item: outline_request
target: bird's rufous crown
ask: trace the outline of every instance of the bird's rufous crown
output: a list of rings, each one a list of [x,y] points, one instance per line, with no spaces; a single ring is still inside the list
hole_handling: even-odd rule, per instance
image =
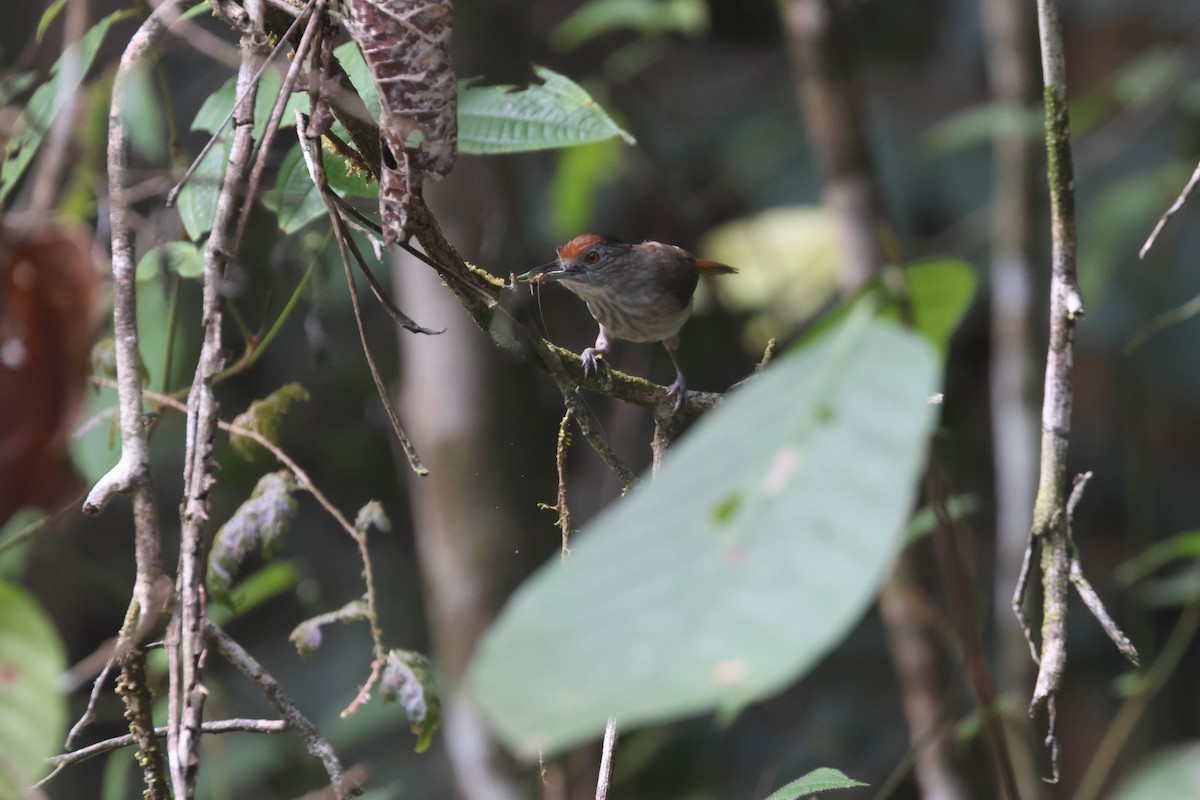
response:
[[[563,259],[568,260],[572,260],[578,257],[585,249],[601,242],[607,238],[596,234],[583,234],[576,237],[558,249],[558,255]]]

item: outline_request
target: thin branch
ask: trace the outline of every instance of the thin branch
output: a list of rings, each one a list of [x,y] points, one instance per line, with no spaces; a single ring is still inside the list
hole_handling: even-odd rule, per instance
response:
[[[1048,716],[1045,742],[1051,753],[1051,783],[1059,779],[1058,744],[1056,733],[1056,698],[1061,685],[1067,657],[1067,602],[1070,585],[1088,589],[1088,605],[1107,630],[1117,630],[1082,575],[1072,537],[1072,514],[1088,478],[1078,479],[1069,498],[1065,493],[1066,461],[1069,439],[1072,401],[1071,378],[1076,323],[1083,317],[1084,307],[1076,276],[1076,231],[1073,169],[1065,68],[1058,0],[1038,0],[1038,21],[1044,88],[1047,170],[1050,199],[1052,248],[1050,299],[1050,326],[1042,414],[1041,466],[1028,549],[1040,549],[1043,598],[1040,662],[1030,706],[1031,715],[1044,708]],[[1123,634],[1113,638],[1127,655],[1137,655]]]
[[[613,755],[618,736],[617,722],[615,718],[609,718],[606,725],[602,749],[602,756],[599,771],[595,800],[607,800],[613,767],[612,763]]]
[[[354,541],[358,547],[364,568],[364,581],[366,585],[367,615],[370,624],[376,661],[381,662],[387,656],[379,626],[372,563],[367,546],[367,537],[365,532],[358,530],[312,480],[306,471],[281,448],[260,432],[218,419],[217,424],[219,429],[232,435],[249,439],[270,453],[295,476],[297,486],[311,495],[317,502]],[[147,390],[144,395],[148,401],[183,413],[187,413],[187,406],[171,396]],[[100,385],[111,385],[110,381],[96,379]]]
[[[246,97],[241,90],[242,85],[239,80],[239,92],[231,109],[215,129],[209,139],[180,179],[168,193],[165,201],[166,207],[172,207],[176,204],[179,194],[194,175],[200,164],[220,139],[221,133],[233,118],[238,109],[242,107]],[[250,85],[256,94],[259,80],[287,45],[289,37],[302,21],[302,15],[296,17],[286,35],[282,37],[254,74]],[[200,0],[194,0],[193,5]]]
[[[211,620],[204,619],[204,635],[220,655],[246,676],[275,708],[285,723],[301,737],[309,754],[322,763],[338,800],[360,794],[361,790],[349,781],[333,747],[286,693],[275,679],[243,648]]]
[[[164,770],[163,756],[153,724],[153,697],[145,675],[145,657],[141,649],[134,649],[123,659],[121,672],[117,682],[116,691],[125,703],[125,717],[129,724],[132,739],[136,742],[138,750],[137,761],[143,772],[144,798],[169,798],[171,794],[167,774]]]
[[[1057,0],[1038,0],[1038,22],[1043,70],[1048,178],[1051,210],[1052,266],[1050,293],[1050,332],[1045,375],[1042,415],[1041,466],[1031,532],[1032,546],[1041,548],[1043,599],[1042,639],[1039,670],[1031,704],[1031,713],[1044,706],[1059,689],[1066,658],[1067,593],[1069,586],[1069,549],[1064,491],[1072,399],[1071,380],[1075,328],[1084,311],[1076,276],[1076,242],[1073,171],[1063,49]]]
[[[112,240],[114,331],[116,344],[117,382],[122,448],[118,464],[94,485],[83,505],[85,513],[97,513],[117,493],[132,494],[133,506],[136,574],[133,595],[112,658],[122,666],[122,685],[131,686],[141,682],[141,661],[136,646],[173,603],[173,587],[162,566],[161,535],[153,491],[145,420],[142,413],[142,385],[136,309],[136,285],[131,202],[127,194],[130,143],[124,124],[124,103],[129,76],[152,51],[173,21],[197,0],[166,0],[149,15],[129,41],[115,75],[109,115],[108,167],[109,191],[109,218]],[[145,774],[147,800],[169,797],[168,783],[154,742],[150,713],[135,691],[122,694],[133,733],[139,743],[139,759]],[[89,721],[87,711],[72,732],[77,732]]]
[[[233,133],[229,161],[217,200],[216,211],[204,253],[202,317],[203,340],[187,402],[180,543],[176,612],[171,627],[178,636],[178,652],[171,655],[170,690],[175,706],[168,722],[169,761],[175,800],[189,800],[194,796],[198,769],[200,729],[207,692],[200,680],[205,651],[201,624],[205,616],[203,589],[204,529],[209,517],[209,493],[216,480],[213,474],[213,445],[217,429],[218,407],[212,384],[223,368],[221,286],[227,265],[237,254],[236,227],[240,210],[247,201],[247,184],[254,148],[254,126],[258,76],[265,66],[267,51],[261,2],[244,3],[250,24],[244,29],[239,43],[243,59],[236,82],[238,98],[233,115]]]
[[[35,785],[39,787],[43,786],[67,768],[96,756],[128,747],[136,743],[132,733],[107,739],[66,753],[52,756],[48,759],[54,766],[53,770]],[[204,734],[219,734],[233,732],[271,733],[282,733],[289,730],[288,724],[282,720],[233,718],[217,721],[204,722],[200,731]],[[167,732],[166,725],[154,728],[154,734],[160,739],[165,737]]]
[[[1161,232],[1172,218],[1181,210],[1200,181],[1200,164],[1198,164],[1187,183],[1174,202],[1161,216],[1139,252],[1139,258],[1144,260],[1149,252],[1156,242]]]
[[[361,306],[350,262],[350,238],[337,207],[331,199],[323,164],[323,157],[319,148],[312,148],[306,132],[308,126],[306,117],[297,109],[296,114],[296,125],[302,153],[313,182],[318,189],[325,204],[342,262],[350,295],[353,313],[365,357],[377,391],[397,440],[405,454],[412,470],[419,476],[428,475],[428,470],[422,463],[393,406],[371,351],[364,325]]]
[[[325,0],[310,0],[305,6],[305,12],[312,11],[299,42],[295,47],[294,52],[257,149],[257,153],[246,184],[244,200],[232,239],[231,252],[238,252],[250,217],[270,151],[303,63],[311,48],[315,36],[323,23]],[[304,11],[293,23],[291,30],[304,18]],[[280,45],[288,40],[286,36],[280,39]],[[270,62],[264,61],[264,67]]]
[[[554,511],[558,514],[557,524],[561,533],[561,556],[564,560],[569,554],[569,541],[571,533],[570,512],[566,496],[566,454],[570,444],[569,425],[575,413],[569,406],[560,422],[556,444],[557,495],[555,504],[538,503],[539,509]]]

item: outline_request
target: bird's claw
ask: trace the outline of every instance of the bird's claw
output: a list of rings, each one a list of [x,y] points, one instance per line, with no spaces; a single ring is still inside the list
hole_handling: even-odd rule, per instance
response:
[[[598,374],[601,368],[601,361],[603,357],[603,353],[598,353],[595,348],[590,347],[585,349],[581,355],[583,368],[583,374],[585,378],[589,377],[594,373]]]
[[[674,409],[675,414],[679,412],[686,406],[688,397],[687,389],[682,379],[677,379],[667,390],[668,397],[672,396],[676,398]]]

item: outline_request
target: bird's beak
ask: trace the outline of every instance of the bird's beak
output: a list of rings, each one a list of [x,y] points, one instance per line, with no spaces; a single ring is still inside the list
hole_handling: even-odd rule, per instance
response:
[[[557,259],[556,261],[539,266],[527,272],[516,277],[516,282],[529,283],[539,283],[545,281],[555,281],[566,275],[571,274],[572,270],[563,267]]]

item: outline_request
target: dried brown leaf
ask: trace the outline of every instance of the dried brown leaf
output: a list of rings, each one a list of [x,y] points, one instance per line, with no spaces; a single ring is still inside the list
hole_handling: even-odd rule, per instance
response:
[[[385,146],[381,164],[380,203],[386,245],[405,239],[411,196],[419,195],[424,175],[446,176],[453,167],[457,152],[456,82],[449,51],[449,42],[453,19],[453,6],[449,0],[349,0],[346,27],[362,51],[376,83],[382,107],[381,132]]]

